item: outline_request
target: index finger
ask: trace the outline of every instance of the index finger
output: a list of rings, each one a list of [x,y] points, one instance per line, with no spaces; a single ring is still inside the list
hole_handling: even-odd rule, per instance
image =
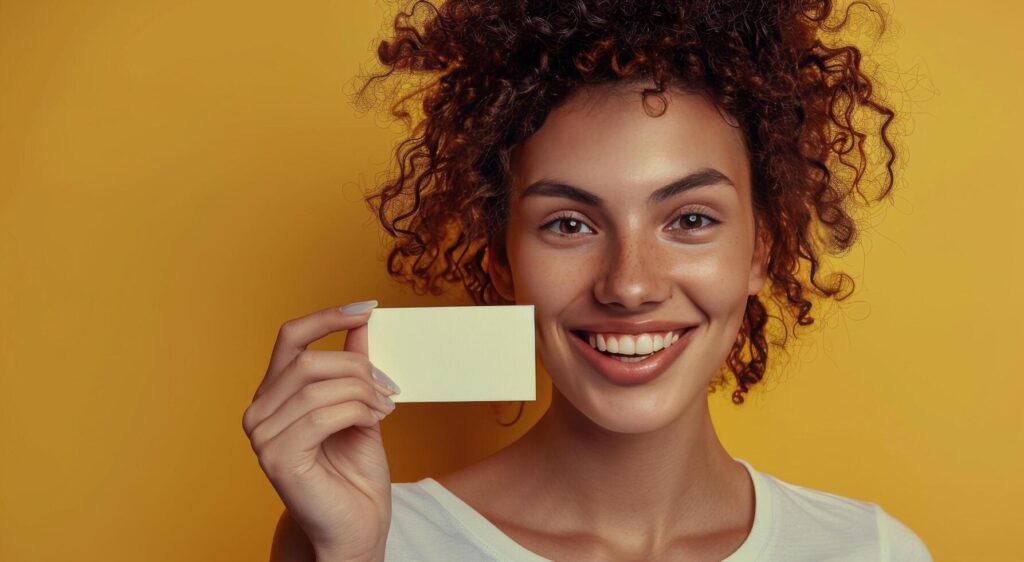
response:
[[[379,303],[375,300],[350,304],[343,307],[331,307],[314,312],[308,315],[287,321],[282,325],[275,343],[264,379],[254,396],[258,396],[265,387],[275,380],[289,363],[311,343],[331,333],[360,327],[366,324],[373,308]],[[349,313],[342,312],[342,308],[348,309]]]

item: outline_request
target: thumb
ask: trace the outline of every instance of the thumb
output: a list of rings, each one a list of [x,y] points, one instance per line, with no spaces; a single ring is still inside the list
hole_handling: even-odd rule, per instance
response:
[[[348,330],[346,336],[343,350],[346,351],[356,352],[364,355],[368,355],[368,322],[357,327]]]

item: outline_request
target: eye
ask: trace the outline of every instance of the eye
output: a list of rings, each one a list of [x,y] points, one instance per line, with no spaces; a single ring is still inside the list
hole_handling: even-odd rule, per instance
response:
[[[593,233],[593,230],[579,218],[570,214],[564,214],[545,224],[540,228],[564,237],[573,238],[579,236]]]
[[[676,216],[672,223],[673,225],[679,223],[681,227],[677,229],[689,232],[697,232],[711,227],[711,226],[720,222],[704,214],[696,212],[683,212]],[[707,220],[707,224],[702,226],[703,220]]]

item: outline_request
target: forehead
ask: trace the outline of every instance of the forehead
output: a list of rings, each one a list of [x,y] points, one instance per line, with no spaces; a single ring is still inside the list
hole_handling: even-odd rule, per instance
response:
[[[664,92],[667,106],[653,95],[647,101],[654,110],[665,107],[664,113],[655,117],[645,112],[640,93],[643,85],[586,87],[579,89],[561,105],[550,112],[542,126],[513,152],[511,166],[514,189],[519,190],[538,179],[556,179],[582,187],[662,185],[665,180],[699,168],[710,167],[722,171],[741,189],[749,184],[748,160],[741,130],[730,124],[714,105],[703,96],[674,89]]]

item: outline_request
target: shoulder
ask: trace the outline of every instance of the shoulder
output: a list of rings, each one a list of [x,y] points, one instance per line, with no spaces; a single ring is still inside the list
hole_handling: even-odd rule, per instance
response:
[[[454,523],[449,516],[445,508],[429,490],[428,478],[418,482],[392,483],[392,531],[397,526],[399,531],[412,531],[425,530],[431,528],[445,529]]]
[[[764,473],[758,473],[770,504],[764,508],[769,513],[780,559],[878,560],[889,561],[931,562],[932,558],[925,544],[910,528],[888,513],[878,504],[790,483]]]
[[[880,506],[876,506],[881,543],[883,548],[882,560],[900,560],[929,562],[933,560],[929,550],[925,544],[915,532],[902,522],[883,510]]]
[[[387,560],[420,560],[424,561],[473,560],[497,560],[485,545],[476,537],[474,531],[458,513],[451,511],[459,507],[445,497],[440,485],[432,479],[425,478],[417,482],[392,483],[392,515],[385,552]]]

